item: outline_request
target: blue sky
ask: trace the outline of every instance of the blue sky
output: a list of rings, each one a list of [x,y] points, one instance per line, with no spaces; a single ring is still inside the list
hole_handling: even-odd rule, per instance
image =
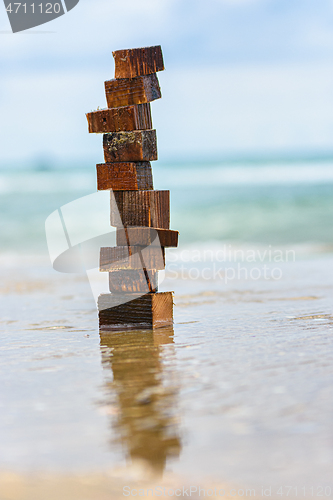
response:
[[[15,161],[27,162],[42,157],[68,162],[102,162],[101,136],[88,136],[84,113],[105,105],[103,81],[113,77],[112,49],[162,44],[166,71],[159,74],[163,98],[152,103],[154,128],[157,128],[160,159],[207,159],[248,154],[266,154],[272,152],[318,152],[333,151],[333,0],[141,0],[80,0],[78,6],[64,16],[36,29],[12,35],[4,7],[0,9],[0,113],[2,118],[0,128],[0,163]]]

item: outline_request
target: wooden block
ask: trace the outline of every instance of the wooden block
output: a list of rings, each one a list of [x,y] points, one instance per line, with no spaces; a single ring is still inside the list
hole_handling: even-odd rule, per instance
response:
[[[109,272],[109,290],[114,293],[131,292],[153,293],[157,292],[158,286],[158,271],[152,270],[116,270],[118,271]]]
[[[159,229],[140,227],[128,227],[123,229],[117,228],[116,233],[116,244],[120,246],[139,245],[144,246],[155,245],[163,247],[178,247],[178,231],[166,229]]]
[[[106,163],[121,162],[150,161],[157,160],[157,147],[156,130],[151,130],[124,132],[115,132],[108,134],[104,134],[103,139],[104,158]]]
[[[152,122],[150,104],[148,103],[147,103],[117,108],[97,110],[86,114],[87,119],[88,121],[89,133],[103,133],[125,131],[152,129]]]
[[[99,318],[99,327],[103,329],[121,330],[125,328],[132,329],[151,329],[172,326],[173,322],[173,301],[172,292],[163,292],[161,293],[152,293],[139,296],[135,293],[121,294],[104,294],[100,295],[98,300]],[[127,298],[128,301],[124,303]]]
[[[141,270],[145,269],[154,270],[161,270],[165,268],[165,259],[164,250],[162,247],[152,246],[141,248],[143,247],[125,246],[119,246],[115,247],[102,247],[100,250],[100,272],[109,272],[113,270],[128,269]]]
[[[119,50],[112,53],[115,61],[115,78],[133,78],[137,76],[147,75],[164,70],[164,64],[161,46],[151,46],[153,47],[148,47],[132,49]]]
[[[150,162],[119,162],[117,163],[109,163],[99,164],[96,166],[97,170],[97,190],[103,190],[111,189],[116,190],[153,190],[153,185],[152,168]]]
[[[111,226],[123,228],[129,226],[140,226],[167,229],[169,229],[170,217],[169,191],[146,190],[144,191],[115,191],[111,192]]]
[[[125,79],[113,79],[105,82],[105,88],[107,104],[109,108],[114,108],[138,104],[148,103],[157,99],[161,98],[161,92],[158,79],[155,73],[147,76],[141,76],[131,79],[123,78]]]

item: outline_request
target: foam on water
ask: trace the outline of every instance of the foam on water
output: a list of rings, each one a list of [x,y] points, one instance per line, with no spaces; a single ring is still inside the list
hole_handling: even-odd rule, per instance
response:
[[[65,171],[49,171],[43,172],[29,171],[9,172],[11,171],[0,172],[0,195],[10,194],[33,193],[39,194],[56,193],[75,193],[85,191],[93,191],[96,185],[96,177],[94,177],[94,171],[85,171],[81,172]]]
[[[253,186],[272,185],[304,185],[333,184],[333,161],[318,161],[314,162],[279,162],[263,164],[244,163],[230,164],[225,163],[217,164],[204,163],[188,164],[183,163],[168,165],[164,165],[159,163],[153,164],[154,170],[154,176],[159,183],[168,184],[172,187],[207,187],[249,185]],[[96,173],[93,165],[90,169],[85,166],[81,168],[60,168],[56,170],[38,171],[31,169],[24,169],[18,170],[4,169],[0,170],[0,194],[36,192],[51,193],[87,190],[91,192],[96,188]]]
[[[251,165],[245,164],[228,166],[228,165],[206,165],[184,166],[178,165],[166,170],[161,169],[160,175],[163,182],[167,176],[170,187],[175,187],[180,185],[187,186],[202,186],[209,187],[213,186],[252,185],[293,185],[312,184],[333,183],[333,164],[329,162],[322,163],[317,161],[316,163],[300,164],[289,163],[285,164],[274,163],[267,165]],[[170,175],[170,170],[175,174],[177,175]]]

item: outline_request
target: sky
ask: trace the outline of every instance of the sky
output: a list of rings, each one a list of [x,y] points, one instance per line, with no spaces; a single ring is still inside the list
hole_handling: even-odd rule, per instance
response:
[[[13,162],[24,164],[47,161],[55,164],[94,163],[102,162],[102,136],[88,134],[85,113],[105,105],[104,81],[113,78],[114,70],[112,51],[118,49],[162,44],[166,70],[158,74],[162,91],[162,99],[152,103],[153,123],[158,135],[159,160],[213,160],[247,155],[327,153],[333,151],[333,0],[80,0],[79,4],[64,16],[44,25],[22,33],[12,34],[4,7],[0,4],[0,166]]]

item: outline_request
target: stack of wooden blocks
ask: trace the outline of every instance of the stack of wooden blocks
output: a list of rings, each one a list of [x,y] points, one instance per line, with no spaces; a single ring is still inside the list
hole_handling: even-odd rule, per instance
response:
[[[100,257],[100,271],[109,273],[109,288],[111,293],[100,295],[98,304],[100,328],[117,330],[127,328],[156,328],[173,325],[173,303],[172,292],[158,293],[158,271],[165,268],[165,247],[176,247],[178,243],[178,232],[169,229],[170,219],[170,192],[153,190],[152,168],[150,161],[157,160],[156,131],[152,127],[150,102],[161,97],[161,93],[156,72],[164,70],[163,56],[160,46],[114,51],[115,79],[105,82],[105,87],[108,109],[102,109],[87,114],[89,133],[103,133],[103,144],[105,163],[97,165],[97,190],[111,190],[111,226],[116,227],[116,247],[101,248]]]

